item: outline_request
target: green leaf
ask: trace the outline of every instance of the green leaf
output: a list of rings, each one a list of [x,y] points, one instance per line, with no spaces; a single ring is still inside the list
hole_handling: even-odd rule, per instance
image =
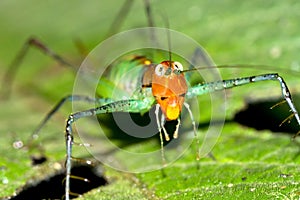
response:
[[[244,100],[261,100],[278,98],[281,94],[277,83],[256,83],[251,85],[234,89],[228,92],[227,122],[211,153],[216,158],[206,157],[196,161],[197,144],[194,142],[184,155],[164,169],[135,174],[118,171],[105,166],[104,176],[108,179],[108,184],[95,189],[84,195],[82,199],[242,199],[299,199],[300,194],[299,185],[299,139],[291,140],[291,135],[257,130],[245,127],[231,121],[236,111],[242,109],[245,105]],[[155,1],[151,2],[155,25],[166,27],[165,17],[161,17],[161,12],[166,13],[171,28],[182,32],[190,36],[201,44],[218,64],[259,64],[272,66],[266,70],[261,67],[253,69],[240,68],[220,70],[224,78],[230,78],[272,72],[277,72],[283,75],[293,95],[299,92],[299,10],[300,6],[298,1],[259,1],[239,2],[231,0],[220,2],[215,0],[185,2]],[[17,149],[12,145],[17,141],[26,142],[33,130],[51,107],[62,97],[72,92],[74,73],[67,69],[57,65],[54,61],[35,50],[31,50],[24,61],[13,85],[12,95],[9,100],[1,100],[0,107],[1,131],[0,150],[0,198],[11,197],[23,189],[26,183],[33,183],[59,172],[63,167],[65,152],[64,131],[65,119],[71,111],[70,106],[63,108],[61,114],[57,114],[43,130],[36,143],[43,145],[48,161],[40,166],[32,166],[30,156],[35,155],[39,156],[38,152],[32,152],[25,148]],[[115,16],[122,3],[118,1],[100,2],[85,2],[77,1],[69,2],[55,1],[43,2],[35,0],[21,1],[9,1],[5,0],[0,2],[0,23],[2,28],[0,35],[0,74],[3,74],[27,38],[32,35],[37,36],[52,49],[75,63],[80,63],[80,57],[72,43],[73,38],[81,38],[90,49],[104,39]],[[119,30],[125,30],[142,25],[147,26],[142,2],[136,1],[125,23]],[[129,145],[124,141],[125,150],[136,152],[161,148],[158,139],[151,139]],[[129,167],[148,168],[143,160],[138,161],[133,158],[123,158],[118,154],[113,157]],[[177,149],[190,143],[189,134],[182,133]],[[74,154],[80,158],[88,155],[84,148],[74,146]],[[200,125],[210,119],[210,108],[202,112]],[[201,139],[208,127],[204,125],[198,132]],[[295,98],[296,105],[300,109],[299,98]],[[283,120],[289,113],[280,113]],[[175,150],[169,149],[167,153],[176,154]],[[160,163],[162,158],[158,156],[156,162]]]

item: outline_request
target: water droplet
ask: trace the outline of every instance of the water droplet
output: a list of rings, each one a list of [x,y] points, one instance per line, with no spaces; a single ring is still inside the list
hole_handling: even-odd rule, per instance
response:
[[[24,145],[22,141],[20,140],[16,140],[18,141],[13,142],[13,146],[15,149],[19,149],[23,147]]]
[[[9,182],[8,178],[6,177],[2,177],[2,184],[8,184]]]

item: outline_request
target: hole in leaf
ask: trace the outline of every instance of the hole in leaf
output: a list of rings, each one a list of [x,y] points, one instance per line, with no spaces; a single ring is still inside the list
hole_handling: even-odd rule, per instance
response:
[[[13,200],[18,200],[29,199],[33,200],[48,199],[63,199],[65,189],[63,181],[65,177],[65,172],[63,169],[61,172],[39,182],[32,183],[28,185],[24,186],[17,196],[10,198]],[[94,167],[86,165],[78,165],[73,167],[71,173],[72,175],[85,178],[89,180],[89,182],[85,182],[81,180],[71,179],[71,191],[78,194],[82,194],[87,192],[93,189],[107,184],[106,180],[101,173],[98,166]],[[75,198],[78,196],[72,196],[69,198]]]
[[[47,158],[44,156],[31,156],[32,166],[33,164],[33,166],[42,164],[47,161]]]
[[[280,99],[265,101],[255,102],[248,102],[244,109],[236,113],[233,120],[245,126],[251,127],[257,130],[270,130],[273,132],[284,132],[294,134],[299,130],[299,126],[298,126],[293,116],[290,123],[288,121],[284,123],[280,126],[281,123],[291,114],[289,106],[285,103],[275,107],[271,110],[270,108],[282,100]]]

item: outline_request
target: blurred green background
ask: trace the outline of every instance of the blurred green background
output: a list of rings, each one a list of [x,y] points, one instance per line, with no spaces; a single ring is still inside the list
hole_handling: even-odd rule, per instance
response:
[[[197,166],[194,156],[195,149],[191,149],[186,156],[167,169],[167,177],[162,177],[160,172],[156,172],[132,175],[125,175],[107,168],[107,175],[113,183],[87,195],[85,199],[117,199],[177,199],[206,198],[218,199],[221,194],[223,199],[276,198],[285,199],[299,199],[299,145],[291,140],[290,135],[272,133],[268,131],[258,131],[235,124],[229,124],[224,127],[224,132],[221,136],[213,152],[218,160],[205,159]],[[155,25],[165,27],[161,14],[166,15],[170,23],[170,28],[188,35],[201,44],[217,64],[261,64],[271,66],[269,72],[278,72],[282,74],[290,87],[292,93],[299,94],[300,48],[300,34],[299,18],[300,2],[295,0],[283,1],[235,1],[231,0],[219,1],[215,0],[191,1],[164,1],[152,0],[151,4]],[[61,114],[57,114],[45,129],[41,140],[45,147],[49,162],[45,166],[32,168],[27,151],[13,149],[12,142],[18,139],[25,140],[43,116],[61,97],[71,93],[74,74],[68,69],[60,66],[51,59],[32,48],[18,72],[10,100],[1,100],[0,149],[0,197],[11,196],[29,180],[38,178],[37,173],[52,167],[57,162],[62,163],[64,158],[64,143],[63,130],[65,119],[70,110],[70,106],[65,106]],[[0,4],[0,74],[3,74],[25,41],[31,36],[35,36],[71,62],[79,64],[82,58],[74,44],[74,40],[79,38],[90,50],[109,35],[110,27],[124,1],[117,0],[105,1],[44,1],[30,0],[24,1],[2,0]],[[281,95],[277,84],[267,83],[248,86],[243,89],[235,89],[230,95],[228,114],[231,118],[234,112],[242,107],[245,99],[261,99],[276,98]],[[129,13],[119,31],[147,25],[143,1],[135,0]],[[224,78],[267,73],[264,69],[256,68],[252,69],[224,69]],[[132,189],[130,185],[137,185],[137,189]],[[145,146],[156,145],[156,143],[150,143]],[[138,145],[130,148],[142,148]]]

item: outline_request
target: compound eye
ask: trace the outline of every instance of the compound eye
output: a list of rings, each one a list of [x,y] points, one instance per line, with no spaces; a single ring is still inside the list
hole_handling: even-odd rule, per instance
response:
[[[165,73],[165,69],[163,65],[162,64],[158,64],[155,68],[155,74],[158,76],[163,76]]]
[[[181,63],[176,61],[174,63],[174,68],[179,71],[182,72],[183,71],[183,67]]]

